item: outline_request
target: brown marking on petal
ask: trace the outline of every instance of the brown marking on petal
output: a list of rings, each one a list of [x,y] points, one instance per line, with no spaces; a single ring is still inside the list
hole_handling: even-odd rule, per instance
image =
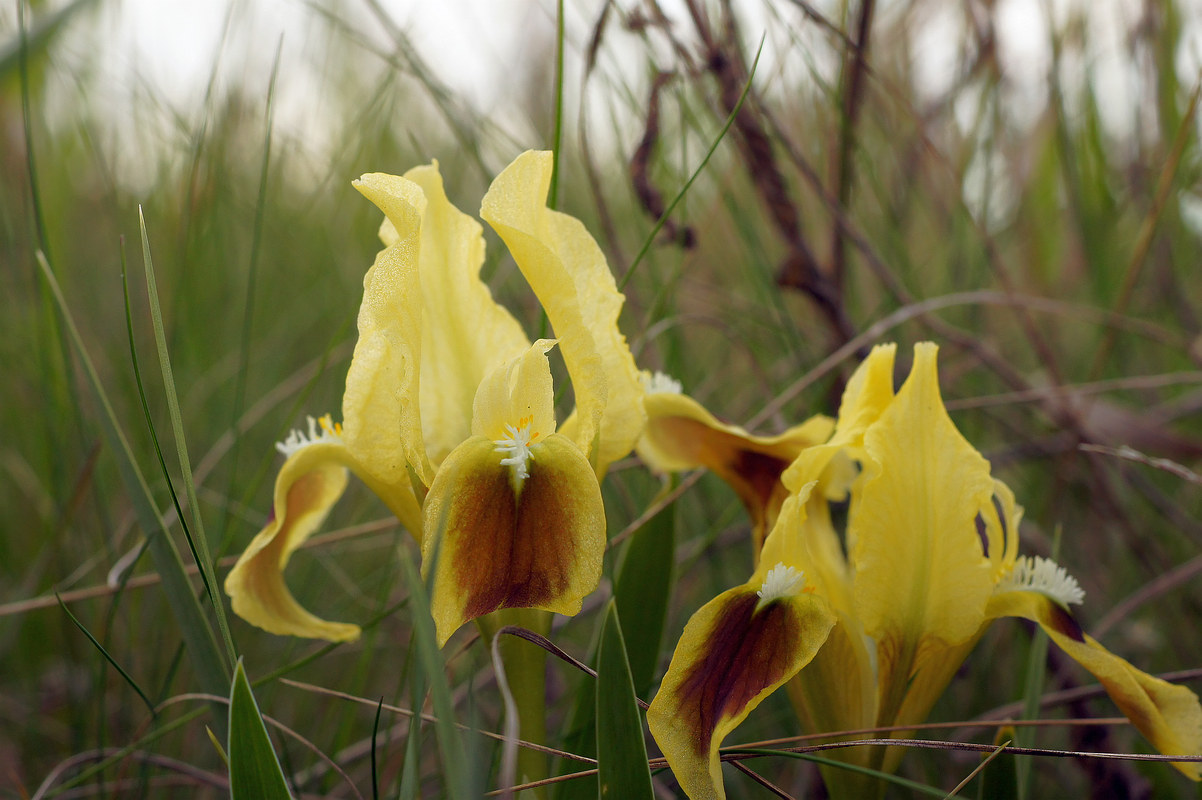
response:
[[[1078,642],[1085,642],[1084,631],[1069,611],[1050,598],[1044,598],[1049,608],[1048,623],[1055,631]]]
[[[981,513],[978,512],[974,519],[976,531],[981,543],[984,557],[989,558],[989,548],[986,523]]]
[[[453,561],[454,581],[468,592],[463,618],[470,620],[502,608],[527,608],[545,605],[562,595],[568,586],[574,560],[572,531],[578,528],[571,482],[563,479],[555,463],[538,462],[537,456],[530,461],[530,476],[524,480],[520,495],[515,497],[507,466],[481,468],[458,488],[455,505],[472,511],[472,519],[465,520],[472,532],[458,540],[459,551]]]
[[[736,596],[714,624],[706,639],[710,646],[681,683],[679,691],[679,710],[683,724],[690,725],[696,735],[691,739],[700,755],[706,755],[716,727],[722,719],[735,716],[766,688],[787,676],[800,632],[800,624],[792,605],[782,602],[772,602],[757,613],[756,608],[759,598],[749,589],[746,594]]]
[[[1002,537],[1002,550],[1004,554],[1008,549],[1008,537],[1009,535],[1007,522],[1003,505],[995,494],[991,498],[999,520]]]
[[[780,481],[781,475],[791,462],[791,458],[750,448],[746,439],[724,431],[716,430],[698,421],[683,417],[664,417],[656,420],[651,430],[659,446],[676,453],[681,459],[704,465],[733,487],[747,509],[755,528],[764,528],[771,520],[774,509],[778,509],[787,493]],[[794,457],[800,446],[776,445],[775,450],[789,450]]]

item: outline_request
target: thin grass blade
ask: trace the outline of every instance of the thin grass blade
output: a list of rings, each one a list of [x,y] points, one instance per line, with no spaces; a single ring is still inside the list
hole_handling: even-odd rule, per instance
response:
[[[222,641],[231,662],[237,658],[224,607],[217,584],[214,566],[206,536],[187,449],[179,403],[169,356],[145,220],[139,207],[139,222],[149,304],[164,386],[183,483],[191,512],[192,528],[184,527],[184,532],[191,547],[212,605]]]
[[[229,688],[229,672],[202,608],[194,592],[179,552],[164,525],[147,482],[138,465],[64,298],[59,285],[44,255],[39,251],[38,264],[61,314],[71,341],[101,406],[100,422],[107,442],[113,453],[123,482],[130,496],[138,522],[146,534],[152,559],[162,579],[163,587],[201,687],[208,693],[223,696]],[[215,703],[213,709],[222,732],[225,726],[225,707]]]

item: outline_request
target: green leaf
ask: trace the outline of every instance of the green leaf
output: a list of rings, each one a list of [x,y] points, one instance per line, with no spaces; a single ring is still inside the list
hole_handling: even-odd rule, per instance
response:
[[[636,695],[643,696],[650,691],[655,677],[674,578],[675,550],[675,503],[671,503],[652,518],[635,533],[625,552],[614,590],[617,610],[630,655],[630,669]]]
[[[614,595],[624,637],[628,644],[629,664],[636,696],[648,696],[654,682],[674,578],[675,550],[675,502],[654,516],[635,533],[624,551],[615,583]],[[576,694],[564,747],[571,752],[589,756],[596,755],[596,692],[583,691]],[[597,780],[595,775],[559,784],[555,796],[561,800],[578,800],[597,795]],[[653,502],[676,487],[673,480]],[[593,643],[591,662],[595,664],[598,644]],[[598,643],[605,620],[601,619],[597,634]]]
[[[453,701],[443,658],[438,645],[426,587],[406,547],[400,547],[401,564],[410,592],[413,630],[420,671],[424,673],[424,680],[428,685],[437,721],[435,725],[435,733],[441,755],[447,796],[454,799],[471,797],[470,776],[462,739],[455,723]]]
[[[230,710],[228,748],[231,799],[243,798],[250,800],[272,800],[279,798],[290,800],[291,795],[245,673],[242,661],[240,658],[236,666],[230,694]]]
[[[607,609],[598,655],[598,673],[596,693],[599,797],[611,800],[636,800],[654,797],[644,741],[642,722],[634,691],[628,659],[615,604],[612,600]]]

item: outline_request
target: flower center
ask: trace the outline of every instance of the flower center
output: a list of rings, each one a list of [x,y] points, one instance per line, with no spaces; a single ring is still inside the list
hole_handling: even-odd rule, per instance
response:
[[[782,562],[777,564],[769,570],[761,587],[757,594],[760,599],[757,604],[756,609],[758,611],[777,599],[793,596],[802,592],[805,580],[804,573]]]
[[[1083,604],[1084,592],[1075,578],[1068,574],[1066,570],[1051,559],[1036,557],[1019,557],[1010,573],[1000,581],[995,589],[995,593],[1010,591],[1034,591],[1044,594],[1065,607],[1071,604]]]
[[[500,460],[500,464],[511,467],[511,475],[519,486],[529,475],[529,462],[532,458],[531,444],[540,436],[538,432],[531,431],[533,416],[520,419],[517,426],[507,424],[505,428],[508,436],[494,441],[496,446],[495,452],[508,454]]]
[[[309,445],[321,442],[339,442],[342,434],[342,425],[333,421],[331,415],[327,413],[318,419],[308,415],[308,433],[298,429],[293,429],[284,441],[276,443],[275,448],[286,457]]]

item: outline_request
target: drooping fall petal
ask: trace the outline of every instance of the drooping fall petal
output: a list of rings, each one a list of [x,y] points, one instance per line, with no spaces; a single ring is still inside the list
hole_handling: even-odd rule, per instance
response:
[[[590,458],[598,475],[603,475],[609,464],[631,451],[643,428],[642,388],[634,361],[617,322],[624,301],[600,249],[580,220],[547,208],[546,201],[553,165],[551,153],[527,151],[497,176],[482,202],[481,215],[500,235],[547,313],[571,377],[577,411],[560,427]]]
[[[1202,755],[1202,708],[1194,692],[1142,672],[1123,659],[1111,653],[1084,631],[1066,608],[1045,594],[1034,591],[999,591],[989,602],[987,611],[989,618],[1018,617],[1036,622],[1062,650],[1095,676],[1120,709],[1159,752],[1166,755]],[[1202,777],[1202,765],[1197,762],[1175,762],[1174,766],[1196,782]]]
[[[443,462],[426,499],[422,552],[424,574],[435,568],[431,605],[440,646],[464,623],[501,608],[533,608],[571,615],[579,612],[583,597],[597,587],[606,540],[604,509],[598,482],[589,462],[570,439],[554,433],[529,447],[528,476],[515,488],[510,466],[503,465],[494,440],[475,435],[455,449]]]
[[[713,800],[725,797],[718,751],[723,739],[764,699],[805,666],[824,643],[835,619],[823,600],[807,592],[790,593],[765,603],[758,593],[765,590],[764,574],[750,582],[722,593],[695,613],[685,628],[659,690],[647,712],[648,726],[685,793],[693,800]]]
[[[718,475],[739,495],[751,518],[754,542],[757,552],[775,521],[787,493],[781,482],[781,475],[803,449],[826,441],[835,426],[833,420],[820,414],[776,436],[755,436],[739,426],[721,422],[690,396],[670,393],[653,393],[646,396],[647,425],[637,446],[640,458],[656,472],[678,472],[704,467]]]
[[[271,633],[341,641],[353,640],[359,636],[359,626],[322,620],[301,607],[290,592],[283,578],[283,571],[291,555],[323,522],[329,510],[341,495],[347,485],[347,470],[343,462],[345,451],[341,445],[318,442],[301,448],[288,458],[276,479],[273,516],[265,528],[255,537],[226,578],[225,590],[230,597],[233,611],[249,622]]]

